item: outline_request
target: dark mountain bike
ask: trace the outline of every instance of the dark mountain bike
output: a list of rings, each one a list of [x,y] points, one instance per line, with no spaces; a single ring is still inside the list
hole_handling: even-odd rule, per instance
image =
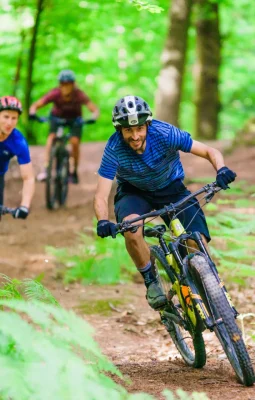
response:
[[[36,115],[32,115],[28,118],[42,123],[52,121],[56,122],[58,126],[51,150],[49,163],[47,167],[46,190],[46,207],[51,210],[64,205],[66,202],[68,193],[69,173],[69,162],[70,154],[66,146],[67,143],[71,136],[70,131],[65,132],[65,128],[70,128],[70,121],[65,119],[53,116],[45,117],[40,117]],[[71,121],[78,126],[95,123],[95,120],[89,119],[90,120],[85,120],[78,116],[75,121]]]
[[[166,234],[166,225],[158,225],[144,229],[144,236],[149,237],[156,237],[160,244],[150,246],[152,262],[157,276],[167,299],[166,305],[159,310],[161,319],[186,364],[195,368],[202,368],[206,362],[206,352],[202,333],[206,328],[214,332],[218,338],[240,382],[247,386],[252,386],[254,382],[254,373],[251,361],[236,321],[238,314],[232,303],[224,284],[221,280],[216,267],[203,243],[200,232],[189,233],[185,230],[177,217],[180,209],[191,199],[203,193],[204,204],[208,203],[220,189],[215,182],[207,185],[176,203],[166,206],[162,209],[145,214],[131,220],[115,225],[119,234],[127,231],[136,232],[138,228],[144,225],[144,220],[168,214],[171,222],[167,239]],[[188,238],[194,240],[198,249],[188,247],[187,242]]]
[[[2,215],[9,214],[14,215],[14,214],[16,210],[16,208],[11,208],[1,205],[0,206],[0,219]]]

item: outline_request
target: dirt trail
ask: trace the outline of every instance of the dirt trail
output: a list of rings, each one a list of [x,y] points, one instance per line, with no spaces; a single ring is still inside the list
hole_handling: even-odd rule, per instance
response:
[[[255,400],[255,388],[244,388],[238,384],[222,353],[220,347],[211,333],[205,335],[208,351],[208,361],[204,370],[193,370],[185,366],[179,357],[159,321],[158,314],[149,309],[144,296],[145,290],[143,284],[133,284],[104,287],[73,284],[66,288],[56,277],[56,266],[45,250],[46,246],[64,247],[74,245],[77,241],[77,234],[91,225],[93,214],[92,201],[96,185],[96,173],[105,143],[90,143],[82,146],[82,156],[83,164],[80,171],[81,184],[71,186],[66,209],[50,212],[45,209],[44,200],[44,185],[37,183],[32,212],[27,221],[15,221],[9,216],[4,217],[1,223],[0,238],[0,270],[9,276],[19,278],[33,278],[43,272],[45,275],[44,282],[65,308],[73,308],[86,318],[95,328],[95,336],[106,355],[117,364],[123,373],[132,380],[130,391],[145,391],[158,396],[166,387],[173,390],[180,387],[188,391],[205,391],[211,399],[234,399]],[[244,179],[251,184],[255,184],[254,172],[255,168],[255,149],[240,149],[226,158],[226,164],[238,173],[238,179]],[[187,177],[214,177],[213,169],[206,161],[185,153],[182,157]],[[5,204],[9,206],[15,206],[20,195],[21,183],[15,162],[7,174]],[[85,314],[83,308],[85,301],[109,299],[111,311],[107,314]],[[244,302],[245,296],[238,294],[234,285],[231,291],[239,303],[239,312],[253,312],[254,302],[250,287],[246,287],[248,301]],[[30,148],[36,171],[38,172],[42,163],[42,148],[38,146]],[[110,304],[114,299],[121,300],[121,305],[115,308]],[[255,360],[254,346],[250,348],[253,360]]]

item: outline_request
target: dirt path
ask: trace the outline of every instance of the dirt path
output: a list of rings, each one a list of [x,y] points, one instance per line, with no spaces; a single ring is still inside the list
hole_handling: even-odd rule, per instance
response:
[[[95,327],[95,336],[103,350],[132,382],[130,391],[145,391],[158,396],[165,388],[174,389],[179,387],[189,391],[204,391],[213,399],[234,399],[255,400],[255,389],[244,388],[238,384],[215,339],[210,333],[205,335],[208,351],[208,364],[203,370],[192,370],[183,364],[159,322],[158,314],[149,309],[146,303],[144,286],[140,284],[131,284],[105,287],[73,285],[66,287],[56,278],[56,266],[45,250],[46,246],[64,247],[74,245],[77,240],[77,234],[91,225],[93,214],[92,201],[96,184],[96,172],[104,147],[104,143],[82,145],[82,158],[84,162],[80,172],[81,182],[78,186],[71,186],[67,209],[50,212],[44,208],[44,185],[38,184],[31,214],[27,221],[14,221],[10,216],[6,216],[1,223],[0,238],[0,262],[1,272],[16,278],[33,278],[41,273],[45,274],[44,282],[65,308],[73,308],[87,319]],[[242,149],[226,158],[226,164],[238,172],[238,178],[247,180],[251,184],[255,183],[254,173],[255,167],[255,149]],[[204,176],[214,178],[214,173],[208,162],[190,155],[184,155],[183,160],[187,177]],[[13,165],[7,176],[5,204],[9,206],[16,206],[21,186],[16,165]],[[252,312],[254,303],[252,289],[245,288],[247,296],[237,295],[236,288],[232,287],[233,297],[237,298],[240,312]],[[87,314],[84,307],[90,301],[106,300],[110,313],[102,314]],[[42,147],[33,147],[31,150],[36,172],[42,163]],[[116,307],[111,306],[114,299],[120,301],[120,305]],[[255,361],[255,352],[253,346],[250,353]],[[250,301],[243,301],[250,296]]]

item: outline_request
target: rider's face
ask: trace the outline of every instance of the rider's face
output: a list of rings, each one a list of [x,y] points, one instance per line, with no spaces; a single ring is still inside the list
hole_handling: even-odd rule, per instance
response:
[[[18,121],[19,115],[20,114],[16,111],[12,110],[5,110],[0,112],[0,134],[8,136],[16,126]]]
[[[60,89],[61,93],[63,96],[67,96],[72,93],[72,92],[74,88],[74,82],[61,82],[60,85]]]
[[[148,125],[144,124],[143,125],[130,127],[126,128],[122,128],[122,133],[124,141],[135,151],[138,153],[143,153],[145,149],[146,145],[147,126]]]

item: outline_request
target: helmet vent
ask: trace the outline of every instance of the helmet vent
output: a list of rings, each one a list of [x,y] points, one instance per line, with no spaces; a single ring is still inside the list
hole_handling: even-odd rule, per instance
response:
[[[132,101],[129,101],[128,104],[129,109],[130,108],[134,108],[134,105]]]

